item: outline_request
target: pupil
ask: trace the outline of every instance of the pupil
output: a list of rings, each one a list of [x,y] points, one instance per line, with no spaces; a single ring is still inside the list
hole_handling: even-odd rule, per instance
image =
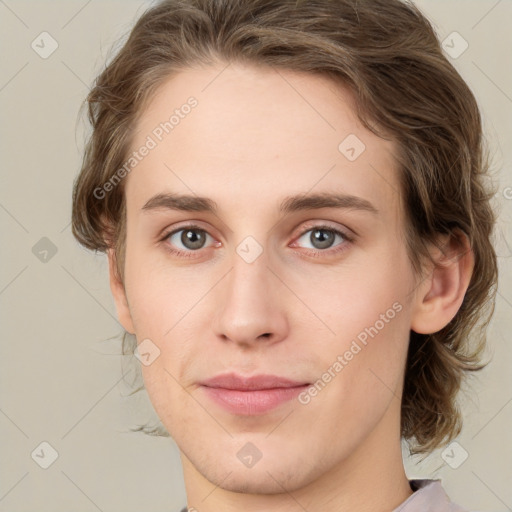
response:
[[[334,233],[325,229],[318,229],[313,231],[311,235],[311,239],[312,243],[315,247],[324,249],[330,247],[334,240]]]
[[[182,237],[182,242],[187,248],[192,249],[197,249],[201,248],[204,242],[204,234],[198,231],[194,230],[188,230],[183,232]]]

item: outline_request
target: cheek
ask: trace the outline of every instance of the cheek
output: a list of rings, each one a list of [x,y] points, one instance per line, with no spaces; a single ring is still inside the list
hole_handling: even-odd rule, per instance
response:
[[[374,402],[385,396],[400,392],[401,381],[405,364],[409,339],[411,318],[410,287],[413,281],[407,258],[400,254],[389,257],[392,252],[388,250],[387,257],[372,263],[368,261],[360,268],[333,277],[325,291],[322,298],[316,290],[318,316],[322,318],[332,331],[326,338],[325,350],[322,355],[322,366],[336,375],[337,385],[333,386],[344,399],[365,400],[358,405],[370,401]],[[396,268],[402,268],[401,274],[396,273]]]
[[[391,407],[395,411],[400,409],[403,376],[406,360],[409,335],[409,309],[399,301],[394,301],[394,294],[374,294],[371,299],[355,298],[347,303],[338,318],[338,323],[333,325],[336,332],[332,342],[324,344],[320,361],[315,353],[318,372],[315,387],[319,391],[311,399],[311,410],[321,416],[322,410],[327,410],[335,418],[330,424],[325,426],[327,436],[336,436],[340,425],[344,425],[345,439],[339,439],[340,448],[351,444],[357,444],[357,440],[365,435],[375,427]]]
[[[176,382],[187,382],[187,373],[195,360],[204,354],[204,340],[208,333],[210,319],[203,306],[207,303],[208,292],[212,287],[206,275],[198,275],[197,270],[173,268],[156,264],[150,265],[135,256],[127,267],[126,278],[126,289],[132,319],[139,344],[148,338],[158,356],[150,365],[141,367],[148,392],[152,401],[164,398],[164,407],[168,407],[171,394],[175,398],[176,393],[180,394],[180,385]],[[185,396],[179,395],[183,401]]]
[[[387,247],[379,252],[359,255],[337,269],[309,276],[296,278],[298,293],[330,330],[330,338],[343,344],[359,336],[360,340],[370,339],[370,330],[375,336],[377,331],[385,337],[398,325],[403,322],[407,323],[408,317],[405,313],[410,303],[410,291],[412,283],[412,276],[406,256],[394,247]]]
[[[193,283],[194,277],[191,270],[183,268],[172,268],[162,257],[157,261],[153,261],[140,250],[134,249],[126,263],[126,291],[132,318],[137,335],[162,340],[199,300],[201,291],[198,287],[201,281]]]

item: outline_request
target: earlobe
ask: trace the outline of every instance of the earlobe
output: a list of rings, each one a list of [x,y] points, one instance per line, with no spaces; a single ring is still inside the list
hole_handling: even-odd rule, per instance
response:
[[[115,253],[113,249],[108,249],[107,253],[109,265],[109,275],[110,287],[114,300],[119,320],[125,330],[131,334],[135,333],[127,300],[124,286],[119,275],[118,276]]]
[[[464,233],[460,232],[460,236],[455,234],[446,240],[443,251],[436,249],[434,255],[435,263],[426,279],[420,284],[415,295],[415,301],[411,323],[411,330],[421,334],[430,334],[440,331],[454,318],[461,306],[470,283],[474,265],[474,254],[470,246],[468,238]]]

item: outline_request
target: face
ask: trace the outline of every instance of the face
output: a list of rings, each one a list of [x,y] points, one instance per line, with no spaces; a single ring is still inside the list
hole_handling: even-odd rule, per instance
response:
[[[142,353],[148,354],[142,368],[145,385],[154,408],[178,446],[187,465],[214,484],[230,490],[271,494],[306,486],[327,471],[345,471],[386,441],[399,439],[400,395],[411,321],[415,279],[406,251],[397,172],[393,157],[395,146],[365,130],[355,115],[351,94],[327,79],[307,74],[222,63],[206,68],[183,71],[165,82],[142,114],[131,149],[150,148],[125,179],[127,222],[125,273],[126,308],[117,291],[118,312],[125,328],[135,333]],[[207,383],[215,377],[234,374],[241,378]],[[161,128],[177,108],[172,128]],[[269,375],[282,380],[249,378]]]

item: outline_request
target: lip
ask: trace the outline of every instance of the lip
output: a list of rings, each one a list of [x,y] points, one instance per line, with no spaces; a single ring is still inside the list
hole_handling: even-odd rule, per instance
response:
[[[222,375],[200,382],[201,388],[210,399],[224,409],[233,414],[250,416],[263,414],[293,399],[310,385],[310,383],[296,381],[274,375],[259,375],[246,377],[231,373]]]

